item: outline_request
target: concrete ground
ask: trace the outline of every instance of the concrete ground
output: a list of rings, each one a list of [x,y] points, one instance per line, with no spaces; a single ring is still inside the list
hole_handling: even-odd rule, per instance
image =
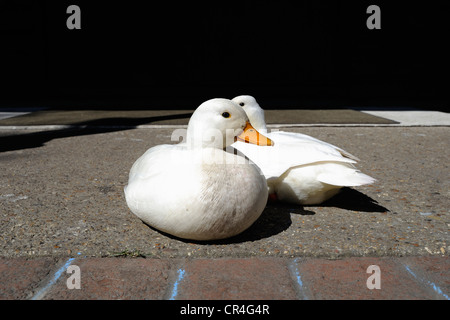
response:
[[[245,232],[231,239],[212,242],[195,242],[178,239],[155,230],[144,224],[128,210],[123,194],[131,165],[148,147],[171,142],[172,131],[184,123],[134,127],[136,122],[129,126],[101,125],[101,121],[90,125],[58,127],[58,122],[20,127],[20,117],[0,120],[0,207],[0,280],[0,299],[53,298],[60,299],[131,298],[169,299],[178,280],[186,289],[173,297],[183,299],[242,299],[298,299],[348,299],[389,299],[394,292],[397,298],[448,299],[450,283],[448,256],[450,250],[449,185],[450,131],[447,123],[402,125],[401,118],[355,124],[316,121],[297,126],[295,120],[285,127],[274,114],[271,122],[277,129],[307,134],[341,147],[360,158],[359,169],[379,180],[375,184],[356,188],[347,188],[326,203],[316,206],[298,206],[269,203],[258,221]],[[59,288],[61,280],[52,282],[52,277],[75,257],[83,273],[91,274],[91,288],[73,295]],[[91,271],[95,265],[101,270],[116,270],[118,279],[134,279],[126,270],[153,270],[151,285],[161,289],[151,289],[144,282],[140,282],[141,294],[125,295],[127,285],[122,281],[119,289]],[[384,295],[364,287],[364,293],[357,293],[352,289],[336,291],[336,286],[353,286],[356,280],[348,278],[355,271],[358,275],[358,286],[370,275],[365,271],[369,265],[380,265],[384,282]],[[15,282],[10,270],[24,268],[33,274]],[[417,285],[417,293],[393,284],[402,280]],[[328,290],[334,294],[322,292],[324,275],[332,275]],[[328,110],[328,118],[339,119],[339,110]],[[303,274],[308,284],[304,292],[298,278]],[[240,283],[232,288],[246,292],[230,292],[229,283]],[[179,278],[178,270],[185,270],[187,276]],[[259,290],[259,286],[266,280],[267,288]],[[222,270],[228,269],[227,276],[220,278]],[[208,279],[209,285],[201,286],[202,279]],[[15,124],[1,124],[14,118]],[[44,294],[38,295],[50,283]],[[348,118],[348,110],[342,118]]]

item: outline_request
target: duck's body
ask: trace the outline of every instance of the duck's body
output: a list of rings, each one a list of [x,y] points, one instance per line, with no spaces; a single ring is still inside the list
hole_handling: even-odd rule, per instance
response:
[[[240,96],[232,99],[243,107],[256,129],[274,141],[274,146],[267,149],[263,148],[257,149],[236,141],[232,146],[240,151],[257,164],[266,177],[269,189],[269,194],[278,200],[305,205],[319,204],[337,194],[342,187],[358,186],[372,183],[376,180],[358,170],[353,166],[359,159],[342,149],[333,145],[303,134],[279,131],[267,133],[263,110],[259,106],[254,98],[250,96]]]
[[[125,189],[126,201],[132,212],[145,222],[159,230],[181,238],[197,240],[210,240],[226,238],[239,234],[250,226],[261,214],[266,204],[268,191],[266,181],[258,168],[241,156],[226,152],[216,144],[190,140],[195,134],[188,129],[188,142],[175,145],[162,145],[151,148],[140,157],[131,168],[128,185]],[[224,107],[217,110],[219,118],[223,108],[236,117],[240,116],[243,120],[231,127],[236,130],[238,128],[243,129],[247,120],[244,112],[228,100],[222,99],[215,99],[209,101],[210,106],[218,105]],[[209,118],[214,112],[202,105],[196,110],[204,110],[205,117],[199,117],[194,113],[189,124],[190,129],[201,125],[195,121],[206,121],[213,122]]]

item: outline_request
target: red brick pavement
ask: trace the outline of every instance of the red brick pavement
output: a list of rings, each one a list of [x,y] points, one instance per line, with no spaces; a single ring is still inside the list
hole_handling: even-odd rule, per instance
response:
[[[379,257],[346,258],[341,260],[302,258],[291,259],[281,258],[168,259],[122,258],[73,258],[62,259],[44,258],[30,259],[18,258],[14,259],[0,258],[0,299],[26,300],[30,299],[81,300],[143,299],[160,300],[287,300],[307,299],[312,300],[348,299],[353,300],[366,299],[370,300],[417,299],[448,300],[450,293],[450,261],[448,257],[431,256],[427,257]],[[369,289],[367,285],[369,277],[374,278],[377,274],[366,271],[370,265],[378,265],[380,289]],[[69,266],[78,266],[78,271],[66,272]],[[68,288],[76,283],[80,284],[80,289]]]

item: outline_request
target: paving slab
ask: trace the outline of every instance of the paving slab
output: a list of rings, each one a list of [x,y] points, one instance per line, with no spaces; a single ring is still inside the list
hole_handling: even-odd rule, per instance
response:
[[[55,259],[48,257],[37,259],[31,259],[22,258],[12,259],[0,258],[0,300],[25,299],[30,298],[33,290],[39,287],[40,283],[45,281],[55,263]]]
[[[177,294],[172,297],[178,299],[206,300],[291,300],[297,298],[295,285],[289,272],[285,260],[281,259],[254,258],[252,259],[197,259],[186,263],[179,271],[182,275],[177,286]]]
[[[439,298],[428,288],[419,283],[404,270],[399,262],[388,258],[366,258],[350,258],[343,260],[305,259],[297,262],[297,270],[299,270],[299,274],[303,275],[302,288],[307,298],[317,300],[331,300],[335,299],[350,300],[392,300],[405,299],[409,300],[418,299],[434,299]],[[370,276],[374,274],[373,270],[369,269],[370,266],[377,266],[380,271],[379,289],[375,287],[368,288],[367,283]],[[375,285],[375,280],[371,281]]]
[[[401,261],[403,267],[415,280],[417,282],[431,290],[433,294],[445,299],[450,300],[450,259],[446,258],[441,259],[438,257],[407,257]]]
[[[131,259],[97,258],[90,259],[79,259],[71,263],[79,268],[80,278],[80,284],[79,289],[74,286],[69,289],[66,282],[71,280],[70,276],[75,272],[68,273],[64,270],[65,274],[48,291],[42,299],[54,300],[135,300],[162,299],[169,285],[169,276],[171,265],[167,260],[137,258]],[[71,281],[75,285],[75,279]]]

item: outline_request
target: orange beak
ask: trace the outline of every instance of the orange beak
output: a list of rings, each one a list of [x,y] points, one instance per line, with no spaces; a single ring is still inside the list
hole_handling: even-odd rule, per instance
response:
[[[242,142],[255,144],[261,146],[273,146],[274,142],[267,137],[261,134],[248,122],[247,122],[243,132],[238,136],[236,138],[237,141],[241,141]]]

